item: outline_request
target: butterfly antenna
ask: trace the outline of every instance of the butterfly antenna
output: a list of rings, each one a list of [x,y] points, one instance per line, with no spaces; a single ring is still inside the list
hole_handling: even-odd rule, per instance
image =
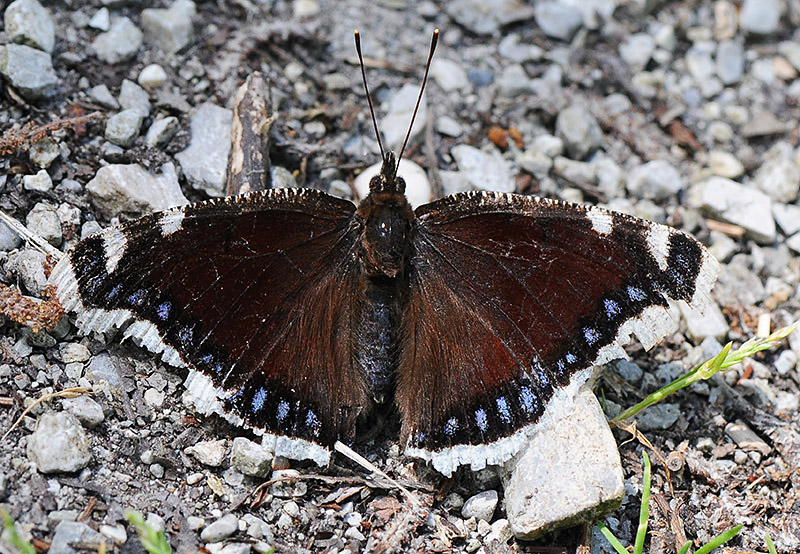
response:
[[[428,77],[432,59],[438,42],[439,32],[438,28],[433,31],[433,33],[428,58],[426,63],[424,76],[423,80],[408,130],[401,149],[397,159],[397,169],[399,169],[399,164],[410,137],[413,126],[421,101]]]
[[[355,44],[359,61],[363,82],[371,116],[379,147],[381,152],[381,159],[383,160],[385,156],[380,134],[377,123],[370,93],[368,87],[361,47],[360,34],[358,30],[354,30]]]

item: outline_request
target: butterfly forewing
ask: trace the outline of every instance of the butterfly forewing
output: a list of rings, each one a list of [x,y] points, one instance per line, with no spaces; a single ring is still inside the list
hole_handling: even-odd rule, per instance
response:
[[[360,232],[352,203],[312,190],[280,190],[197,204],[157,214],[108,230],[80,243],[56,269],[54,278],[62,303],[70,310],[77,301],[82,303],[84,330],[102,330],[129,315],[136,319],[127,332],[152,350],[164,352],[166,361],[182,363],[206,376],[219,398],[219,407],[251,426],[278,435],[300,438],[330,448],[338,438],[353,434],[354,417],[368,402],[360,378],[352,371],[351,352],[352,300],[359,270],[352,251]]]
[[[608,211],[535,198],[494,193],[469,193],[448,197],[417,209],[409,269],[409,299],[405,314],[406,335],[398,373],[396,401],[404,420],[403,433],[411,453],[435,452],[467,445],[481,445],[507,438],[540,418],[554,392],[568,385],[577,372],[624,354],[619,347],[633,330],[648,348],[671,328],[665,322],[667,297],[694,302],[698,293],[707,294],[716,268],[704,248],[691,237],[666,227]],[[509,457],[507,453],[488,453],[482,445],[479,453],[495,463]],[[468,448],[455,456],[464,456],[459,463],[471,462]],[[703,279],[697,279],[700,271],[710,273]],[[434,389],[448,394],[424,394]]]

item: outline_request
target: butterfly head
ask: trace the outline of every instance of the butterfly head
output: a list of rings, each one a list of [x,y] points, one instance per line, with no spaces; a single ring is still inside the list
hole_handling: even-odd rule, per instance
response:
[[[405,183],[402,177],[397,176],[398,164],[394,152],[389,151],[384,155],[380,173],[371,179],[370,184],[370,193],[396,193],[405,194]]]

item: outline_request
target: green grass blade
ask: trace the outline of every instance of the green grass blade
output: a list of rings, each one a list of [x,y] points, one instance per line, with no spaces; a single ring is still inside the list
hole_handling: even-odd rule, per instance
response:
[[[713,358],[702,363],[672,382],[653,393],[637,404],[625,410],[611,420],[620,421],[629,419],[648,407],[659,402],[664,398],[698,381],[708,379],[719,371],[726,369],[759,352],[770,348],[794,331],[800,325],[799,321],[780,329],[764,338],[757,338],[747,341],[738,349],[731,353],[732,343],[726,344],[722,351]]]
[[[649,501],[651,481],[651,472],[649,456],[643,450],[644,469],[643,473],[642,496],[642,500],[640,508],[640,514],[639,523],[635,540],[633,554],[642,554],[643,547],[647,532],[647,527],[649,516]]]
[[[7,533],[9,542],[22,554],[36,554],[36,551],[32,545],[26,540],[21,537],[17,531],[13,520],[5,510],[0,510],[0,516],[2,516],[3,526]]]
[[[741,530],[743,526],[742,525],[738,525],[716,536],[708,543],[697,550],[694,554],[707,554],[711,552],[716,548],[727,542],[736,536]]]
[[[777,554],[777,551],[769,534],[767,534],[769,533],[765,534],[765,540],[770,554]]]
[[[692,544],[692,541],[687,541],[681,548],[678,553],[679,554],[688,554],[690,548]]]
[[[143,547],[151,554],[173,554],[165,536],[164,531],[157,531],[146,522],[141,514],[133,510],[125,510],[124,514],[126,518],[135,528],[138,534]]]
[[[618,540],[613,534],[599,519],[596,523],[601,532],[612,546],[617,552],[619,554],[629,554],[627,550]]]

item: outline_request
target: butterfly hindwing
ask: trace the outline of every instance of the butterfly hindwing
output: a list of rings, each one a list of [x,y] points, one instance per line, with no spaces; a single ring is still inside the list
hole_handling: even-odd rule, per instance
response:
[[[288,189],[256,193],[176,208],[109,229],[81,242],[57,267],[52,278],[65,309],[79,312],[78,325],[85,331],[102,331],[132,321],[126,333],[173,365],[184,365],[193,370],[187,384],[200,409],[219,411],[233,420],[276,436],[279,454],[312,458],[324,464],[335,440],[353,435],[356,415],[369,402],[359,375],[351,362],[352,289],[357,285],[358,264],[352,252],[360,233],[353,204],[317,191]]]
[[[403,433],[408,453],[432,460],[437,469],[447,475],[460,464],[471,463],[474,467],[505,461],[518,450],[531,426],[542,417],[552,396],[587,378],[590,367],[625,355],[621,348],[632,331],[648,349],[673,328],[666,298],[684,300],[697,307],[705,304],[718,264],[696,240],[674,229],[605,210],[516,195],[493,193],[467,193],[449,197],[417,208],[409,270],[409,295],[404,319],[406,332],[398,373],[396,402],[403,417]],[[432,390],[448,392],[436,395],[418,393]]]

